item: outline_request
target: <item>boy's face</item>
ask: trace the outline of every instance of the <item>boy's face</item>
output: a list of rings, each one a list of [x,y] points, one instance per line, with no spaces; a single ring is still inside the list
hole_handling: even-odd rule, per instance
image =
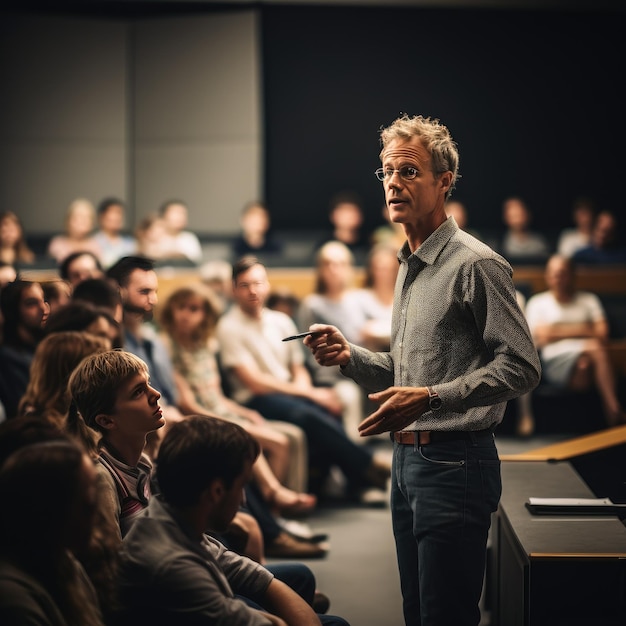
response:
[[[118,387],[117,396],[112,413],[107,416],[119,435],[130,437],[145,437],[148,433],[160,429],[165,423],[159,402],[160,393],[149,384],[149,375],[145,372],[138,372],[130,377]]]

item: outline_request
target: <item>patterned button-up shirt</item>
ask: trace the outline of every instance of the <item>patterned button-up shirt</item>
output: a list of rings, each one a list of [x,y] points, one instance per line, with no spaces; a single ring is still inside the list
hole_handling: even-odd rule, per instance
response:
[[[406,430],[479,430],[493,426],[501,421],[508,401],[533,389],[540,382],[540,363],[525,318],[517,303],[511,267],[507,261],[484,244],[458,228],[453,218],[448,218],[412,255],[406,243],[399,253],[400,268],[395,290],[390,353],[373,353],[351,344],[351,359],[342,371],[369,391],[379,391],[391,386],[416,387],[431,386],[443,401],[440,411],[428,411],[407,426]]]

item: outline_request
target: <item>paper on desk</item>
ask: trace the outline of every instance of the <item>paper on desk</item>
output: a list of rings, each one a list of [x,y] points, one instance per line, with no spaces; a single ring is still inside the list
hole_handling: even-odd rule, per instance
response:
[[[529,497],[529,504],[536,506],[614,506],[614,504],[610,498],[552,498]]]

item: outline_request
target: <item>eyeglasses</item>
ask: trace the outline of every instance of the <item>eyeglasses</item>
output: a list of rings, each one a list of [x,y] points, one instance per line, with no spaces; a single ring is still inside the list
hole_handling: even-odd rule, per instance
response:
[[[385,168],[378,168],[374,173],[378,180],[382,182],[386,180],[390,180],[397,171],[402,179],[408,181],[415,179],[418,174],[418,170],[415,168],[410,166],[406,166],[399,169]]]

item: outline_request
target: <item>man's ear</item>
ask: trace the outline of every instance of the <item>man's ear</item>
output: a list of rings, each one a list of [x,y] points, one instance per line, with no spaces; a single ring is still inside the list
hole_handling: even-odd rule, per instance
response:
[[[223,498],[226,491],[224,484],[222,479],[215,478],[211,481],[204,490],[204,494],[206,498],[210,501],[214,503],[219,502]]]
[[[448,191],[452,183],[453,174],[449,170],[441,174],[439,178],[442,187],[445,193]]]
[[[96,423],[102,428],[109,430],[113,429],[115,426],[115,422],[109,415],[103,414],[98,414],[94,419],[95,423]]]

